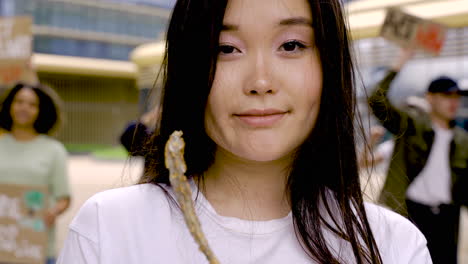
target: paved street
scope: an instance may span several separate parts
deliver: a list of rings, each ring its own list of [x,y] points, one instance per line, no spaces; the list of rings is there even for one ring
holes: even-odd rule
[[[59,219],[57,231],[57,246],[62,245],[66,236],[67,226],[82,204],[91,196],[97,192],[104,190],[134,184],[141,172],[143,160],[135,160],[131,162],[117,161],[107,161],[97,160],[89,156],[71,156],[69,163],[69,168],[73,199],[71,208]],[[468,214],[465,209],[462,214],[460,254],[460,264],[468,264]],[[367,183],[365,189],[367,194],[365,200],[373,200],[378,192],[383,178],[376,173]]]

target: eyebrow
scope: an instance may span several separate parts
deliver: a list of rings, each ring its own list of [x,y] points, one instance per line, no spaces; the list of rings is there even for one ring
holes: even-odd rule
[[[293,18],[289,18],[281,20],[278,24],[278,25],[283,26],[290,26],[301,25],[313,27],[311,26],[313,25],[312,21],[304,17],[291,17]],[[222,31],[236,31],[240,28],[239,27],[238,25],[230,24],[223,24],[222,29]]]
[[[223,24],[222,29],[222,31],[237,31],[239,27],[239,26],[231,24]]]
[[[279,23],[280,26],[286,26],[303,25],[312,27],[313,24],[312,21],[304,17],[291,17],[293,18],[289,18],[281,20]]]

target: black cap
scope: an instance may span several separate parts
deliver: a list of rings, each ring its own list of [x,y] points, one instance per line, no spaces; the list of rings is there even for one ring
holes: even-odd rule
[[[428,92],[433,93],[457,93],[461,95],[468,95],[468,91],[465,91],[461,90],[457,83],[457,82],[450,78],[445,76],[440,76],[442,77],[437,78],[432,81],[431,82],[428,88]]]

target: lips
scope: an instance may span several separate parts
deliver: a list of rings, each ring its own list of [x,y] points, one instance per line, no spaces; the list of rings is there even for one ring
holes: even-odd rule
[[[31,115],[29,113],[25,112],[17,112],[15,115],[16,118],[19,119],[30,119],[31,117]]]
[[[240,120],[245,124],[251,127],[270,127],[274,125],[282,119],[289,112],[284,110],[274,109],[252,109],[236,114],[233,115]]]

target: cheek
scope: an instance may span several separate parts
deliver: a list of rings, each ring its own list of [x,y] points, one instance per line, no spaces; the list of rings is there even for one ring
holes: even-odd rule
[[[20,111],[20,106],[18,104],[14,103],[13,105],[12,103],[10,110],[10,114],[12,117],[16,117],[17,114],[15,114],[19,112],[17,111]]]
[[[436,101],[436,102],[435,106],[439,112],[446,112],[450,111],[450,104],[448,100],[444,100],[443,99]]]
[[[450,103],[453,108],[457,108],[457,110],[460,105],[460,101],[458,99],[454,99],[454,100],[450,102]]]
[[[303,124],[306,124],[303,129],[306,131],[306,135],[310,134],[315,126],[316,122],[320,109],[322,89],[322,85],[321,80],[319,83],[313,86],[309,86],[309,88],[306,92],[306,96],[304,96],[305,101],[304,103],[305,107],[304,119]]]
[[[14,102],[10,107],[10,111],[9,112],[11,116],[13,116],[17,109],[16,110],[16,105]]]
[[[213,84],[208,97],[207,110],[205,113],[210,118],[216,121],[222,121],[226,122],[226,119],[232,114],[233,109],[237,109],[240,104],[242,90],[240,90],[242,73],[238,70],[236,70],[239,66],[220,63],[218,66]]]
[[[208,136],[213,139],[213,135],[217,133],[216,132],[217,129],[215,125],[216,123],[216,118],[213,113],[213,111],[209,105],[206,108],[204,118],[204,122],[205,130]]]
[[[322,93],[322,82],[321,78],[317,78],[319,79],[311,80],[309,83],[305,92],[306,96],[303,97],[307,100],[307,105],[309,106],[310,110],[317,110],[320,106],[321,97]]]
[[[39,108],[38,107],[34,107],[32,111],[34,119],[36,119],[39,115]]]
[[[296,101],[301,102],[302,106],[301,107],[305,109],[305,113],[309,115],[309,118],[315,118],[319,111],[322,92],[323,81],[322,80],[322,72],[318,63],[314,63],[308,67],[308,71],[300,76],[297,76],[296,80],[299,82],[296,85]]]
[[[206,132],[209,137],[216,142],[222,137],[223,132],[222,128],[227,126],[228,119],[229,115],[229,107],[227,98],[230,98],[229,94],[229,90],[225,86],[219,85],[219,82],[215,81],[210,92],[205,112],[205,119],[204,123]]]
[[[447,100],[438,100],[435,105],[435,108],[438,113],[446,115],[450,115],[452,113],[452,109],[453,107],[449,101]]]

